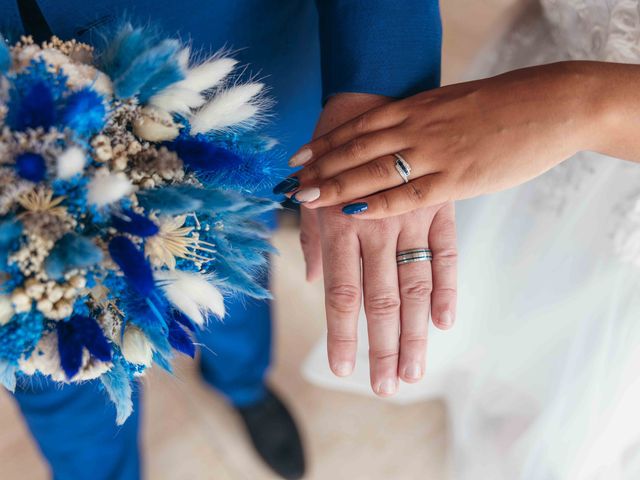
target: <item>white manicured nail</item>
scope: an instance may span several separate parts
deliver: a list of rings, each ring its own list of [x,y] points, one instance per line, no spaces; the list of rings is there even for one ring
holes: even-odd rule
[[[291,157],[289,161],[289,167],[295,167],[303,165],[309,161],[313,156],[312,152],[308,147],[304,147]]]
[[[320,189],[316,187],[311,187],[309,188],[304,188],[300,190],[293,195],[292,200],[297,203],[305,203],[314,201],[320,197]]]

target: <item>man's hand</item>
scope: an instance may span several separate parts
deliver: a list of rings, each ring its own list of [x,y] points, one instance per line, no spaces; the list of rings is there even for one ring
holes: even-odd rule
[[[363,295],[368,324],[370,351],[371,385],[376,394],[388,397],[398,390],[398,377],[407,382],[417,382],[424,375],[429,312],[437,328],[451,328],[455,315],[456,287],[456,245],[454,211],[452,204],[419,209],[403,215],[380,220],[362,220],[344,215],[338,206],[314,210],[302,209],[301,241],[307,264],[307,278],[312,281],[324,271],[329,363],[333,372],[339,376],[349,375],[353,370],[356,352],[357,321]],[[322,135],[360,114],[388,102],[384,97],[361,94],[342,94],[331,98],[322,113],[315,135]],[[396,265],[396,252],[421,247],[433,249],[433,261]]]

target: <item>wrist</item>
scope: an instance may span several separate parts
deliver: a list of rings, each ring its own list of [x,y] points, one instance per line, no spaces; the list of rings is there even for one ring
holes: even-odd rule
[[[640,70],[638,66],[621,64],[588,62],[586,74],[589,80],[586,84],[586,93],[583,102],[588,106],[585,110],[585,124],[582,130],[581,150],[588,150],[620,158],[632,158],[633,142],[629,139],[637,137],[637,129],[640,124],[640,97],[637,92],[640,84]]]
[[[602,67],[608,64],[598,62],[576,61],[558,63],[559,79],[563,86],[558,103],[562,103],[563,98],[572,99],[566,104],[567,108],[563,132],[569,157],[581,151],[599,151],[606,150],[611,138],[610,133],[613,129],[613,125],[617,123],[618,107],[610,94],[611,86],[607,69]]]

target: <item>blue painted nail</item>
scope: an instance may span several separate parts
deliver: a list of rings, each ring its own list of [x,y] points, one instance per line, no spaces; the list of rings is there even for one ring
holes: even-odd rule
[[[277,195],[289,193],[299,187],[300,183],[297,177],[290,177],[285,179],[273,188],[273,193]]]
[[[343,207],[342,212],[345,214],[350,215],[359,214],[365,212],[368,208],[368,204],[364,202],[360,202],[356,203],[350,204]]]

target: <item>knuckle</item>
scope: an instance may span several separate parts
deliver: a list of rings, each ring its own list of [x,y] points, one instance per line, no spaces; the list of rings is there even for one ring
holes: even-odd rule
[[[305,179],[316,179],[321,177],[321,173],[320,169],[318,165],[314,163],[309,164],[311,165],[306,166],[304,170],[302,170],[302,171],[307,178]]]
[[[370,123],[370,119],[368,114],[361,114],[355,121],[354,128],[356,133],[361,133],[366,132],[368,128]]]
[[[454,240],[456,236],[456,227],[455,220],[447,218],[441,220],[435,225],[432,227],[436,230],[439,237],[448,241]]]
[[[299,237],[300,243],[302,247],[302,248],[306,248],[312,246],[315,237],[311,235],[304,231],[301,231]]]
[[[397,362],[399,355],[399,351],[396,349],[370,349],[369,354],[370,360],[379,362],[382,361],[389,361],[389,360]]]
[[[458,258],[458,253],[456,248],[449,248],[445,249],[441,249],[434,253],[434,257],[432,261],[433,265],[437,267],[452,267],[456,266]]]
[[[382,212],[386,212],[390,210],[391,205],[389,196],[385,193],[381,193],[379,196],[379,208]]]
[[[377,159],[368,163],[366,167],[370,176],[379,179],[386,179],[390,177],[390,172],[388,164],[379,159]]]
[[[434,294],[441,298],[445,297],[450,300],[455,300],[457,297],[457,289],[453,287],[439,287],[434,290]]]
[[[359,288],[351,284],[339,284],[328,288],[327,293],[327,306],[331,309],[339,313],[352,313],[360,308],[360,292]]]
[[[343,185],[342,180],[338,177],[333,177],[327,181],[325,185],[325,189],[327,189],[332,192],[336,197],[340,197],[342,195],[343,189]]]
[[[323,145],[326,151],[327,150],[332,150],[336,147],[336,142],[333,134],[329,133],[322,137]]]
[[[348,156],[354,159],[359,159],[364,152],[366,147],[364,142],[360,139],[356,139],[349,142],[346,147],[346,152]]]
[[[401,285],[401,295],[403,299],[418,301],[424,301],[428,300],[433,290],[433,284],[431,280],[423,279],[413,280]]]
[[[411,182],[407,184],[406,194],[409,200],[412,204],[416,205],[420,205],[422,204],[426,194],[425,190],[421,187],[415,184],[415,182]]]
[[[353,335],[347,335],[329,332],[327,338],[328,344],[332,345],[332,349],[342,349],[346,350],[351,349],[355,347],[357,343],[357,338]]]
[[[377,294],[374,294],[366,298],[365,302],[370,315],[386,316],[397,313],[400,308],[400,299],[397,294],[387,293],[381,293]]]
[[[402,332],[400,340],[403,348],[409,348],[409,349],[422,351],[426,350],[427,344],[427,337],[426,333],[406,333]]]

